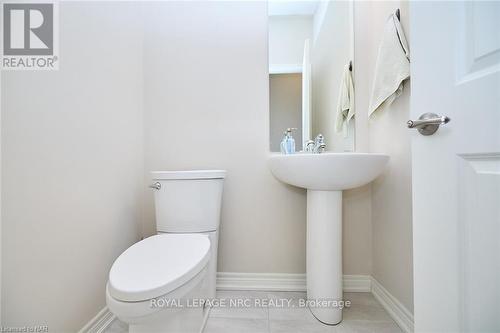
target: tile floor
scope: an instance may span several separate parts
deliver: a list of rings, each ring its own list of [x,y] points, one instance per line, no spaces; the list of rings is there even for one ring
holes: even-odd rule
[[[371,293],[344,293],[344,299],[351,301],[351,306],[343,310],[343,320],[339,325],[331,326],[322,324],[315,319],[307,308],[298,307],[299,298],[305,299],[305,292],[264,292],[242,291],[219,291],[217,297],[223,299],[265,299],[274,300],[285,299],[290,300],[291,307],[276,307],[278,306],[243,308],[212,308],[204,333],[318,333],[326,332],[339,333],[357,332],[368,333],[401,333],[401,330],[382,307],[375,299]],[[116,319],[105,333],[122,333],[127,332],[127,325]]]

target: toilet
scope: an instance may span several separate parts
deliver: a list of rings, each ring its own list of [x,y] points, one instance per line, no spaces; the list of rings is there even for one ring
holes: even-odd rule
[[[152,187],[154,194],[157,234],[132,245],[117,258],[111,268],[106,289],[106,300],[109,310],[122,321],[129,324],[129,332],[200,332],[204,326],[209,310],[203,300],[215,298],[218,236],[223,185],[226,172],[222,170],[198,170],[196,171],[156,171],[151,173],[153,182]]]

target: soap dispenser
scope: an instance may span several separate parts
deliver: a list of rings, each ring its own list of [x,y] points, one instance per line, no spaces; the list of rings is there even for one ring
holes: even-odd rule
[[[295,141],[292,135],[292,130],[296,130],[296,128],[287,128],[287,129],[284,133],[283,138],[281,142],[280,149],[282,154],[294,154],[295,152]]]

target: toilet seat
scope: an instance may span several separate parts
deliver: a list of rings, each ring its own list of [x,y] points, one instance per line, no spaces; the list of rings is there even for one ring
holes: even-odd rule
[[[107,291],[112,298],[124,302],[136,302],[148,300],[167,294],[183,285],[195,277],[206,267],[210,257],[210,241],[206,235],[194,234],[160,234],[145,239],[135,244],[129,248],[118,257],[110,270]]]
[[[142,323],[156,314],[167,311],[169,316],[174,315],[184,309],[173,306],[158,307],[152,306],[153,299],[176,300],[198,298],[203,298],[204,294],[200,292],[200,287],[203,283],[207,272],[207,266],[202,271],[186,283],[170,292],[166,294],[147,300],[133,302],[121,301],[110,295],[108,281],[106,288],[106,303],[110,311],[123,321],[130,324],[135,324]]]

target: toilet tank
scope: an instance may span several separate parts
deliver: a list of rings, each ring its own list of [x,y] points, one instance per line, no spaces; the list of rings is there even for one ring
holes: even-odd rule
[[[181,233],[196,232],[208,232],[218,230],[220,219],[221,205],[224,179],[226,172],[223,170],[195,170],[191,171],[157,171],[151,172],[153,182],[155,207],[157,232],[177,232]]]

